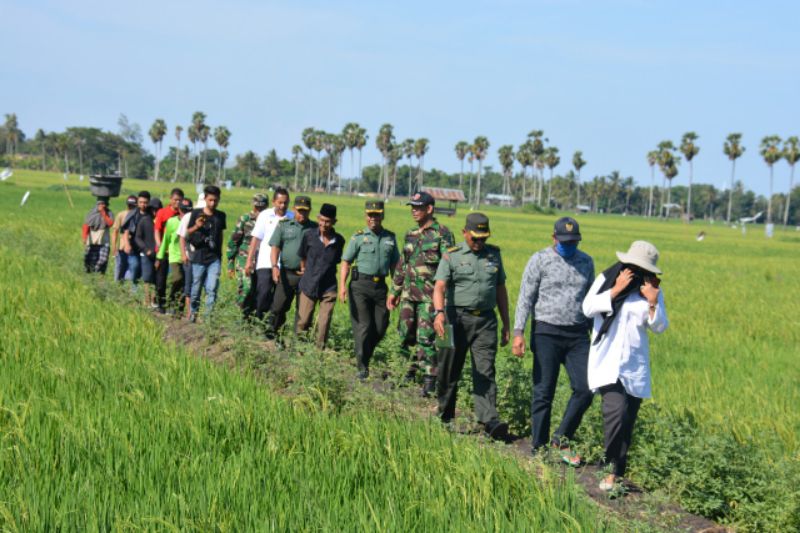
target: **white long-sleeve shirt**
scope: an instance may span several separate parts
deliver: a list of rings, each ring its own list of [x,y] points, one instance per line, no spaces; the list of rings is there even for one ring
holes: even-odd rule
[[[588,362],[588,386],[594,391],[603,386],[613,384],[620,380],[628,394],[640,398],[651,398],[651,374],[649,356],[649,341],[647,329],[659,334],[668,328],[668,321],[663,298],[663,290],[659,293],[657,305],[652,319],[649,315],[649,303],[639,292],[630,293],[619,310],[619,316],[613,321],[608,330],[598,344],[593,343],[604,320],[603,313],[613,312],[610,290],[598,293],[605,280],[604,274],[600,274],[595,280],[583,302],[583,311],[586,316],[595,319]]]
[[[294,219],[294,213],[288,212],[282,216],[276,214],[274,208],[270,208],[262,211],[257,218],[250,237],[259,239],[260,243],[256,263],[256,270],[267,269],[272,268],[270,239],[280,221],[285,218]]]

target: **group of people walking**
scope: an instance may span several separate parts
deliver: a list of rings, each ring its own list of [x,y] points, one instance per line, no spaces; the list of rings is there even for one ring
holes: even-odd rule
[[[221,190],[208,185],[196,207],[177,189],[171,190],[169,206],[163,207],[145,191],[127,199],[127,209],[114,217],[102,199],[86,217],[83,234],[87,272],[104,272],[110,248],[116,258],[115,279],[145,284],[145,302],[160,311],[180,314],[197,321],[203,290],[206,295],[204,318],[212,315],[224,253],[228,275],[237,280],[237,299],[245,320],[264,325],[266,337],[280,340],[292,302],[296,300],[293,335],[309,334],[317,314],[314,342],[321,350],[327,343],[336,300],[349,305],[358,378],[367,380],[372,356],[388,329],[391,311],[399,309],[398,330],[410,364],[404,381],[420,384],[422,397],[436,396],[440,420],[449,424],[455,416],[458,387],[469,350],[471,362],[475,415],[488,435],[499,440],[508,439],[508,426],[497,413],[495,363],[498,346],[512,342],[512,354],[523,358],[527,347],[524,333],[529,318],[533,316],[529,346],[533,354],[532,440],[534,453],[551,448],[570,466],[583,462],[570,444],[596,392],[602,396],[605,450],[611,471],[600,487],[611,491],[626,471],[627,454],[641,401],[650,396],[650,368],[647,330],[660,334],[668,324],[659,282],[658,251],[650,242],[634,241],[627,253],[617,252],[619,261],[596,277],[593,258],[577,248],[582,238],[578,222],[567,216],[555,222],[551,245],[533,254],[524,270],[512,329],[501,249],[486,242],[491,235],[489,218],[482,213],[470,213],[461,232],[464,240],[456,245],[454,234],[434,217],[435,198],[423,191],[408,200],[414,224],[399,243],[395,234],[384,227],[384,201],[368,200],[364,206],[365,226],[347,239],[336,231],[337,207],[324,202],[312,221],[312,200],[306,196],[296,196],[290,212],[290,192],[278,187],[270,200],[263,194],[254,195],[251,211],[239,217],[225,249],[222,238],[227,227],[225,213],[217,209]],[[550,435],[551,409],[561,365],[568,374],[572,393],[559,427]]]

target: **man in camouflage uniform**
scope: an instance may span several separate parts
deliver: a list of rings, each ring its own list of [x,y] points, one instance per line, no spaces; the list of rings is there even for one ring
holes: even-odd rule
[[[339,301],[346,302],[349,298],[351,320],[354,338],[354,348],[358,370],[358,379],[365,380],[369,374],[369,363],[376,347],[385,335],[389,322],[389,313],[386,306],[387,293],[386,276],[393,273],[399,260],[399,253],[395,234],[383,228],[384,208],[384,201],[369,200],[365,204],[366,227],[356,232],[351,238],[342,257],[339,281]],[[352,276],[348,291],[347,280],[352,271]]]
[[[475,414],[489,436],[499,440],[507,438],[508,424],[499,420],[496,404],[495,360],[497,351],[497,318],[494,311],[497,306],[502,322],[501,345],[506,346],[510,337],[508,297],[505,285],[506,277],[499,248],[485,243],[490,234],[489,219],[481,213],[471,213],[467,218],[463,234],[466,241],[450,248],[444,253],[437,270],[433,300],[435,308],[434,327],[438,336],[445,337],[446,322],[452,326],[452,348],[444,348],[440,353],[438,383],[439,415],[445,424],[454,418],[458,385],[461,378],[467,350],[470,349]]]
[[[422,395],[429,398],[435,387],[435,377],[437,373],[437,350],[434,345],[435,333],[433,326],[433,301],[434,278],[442,255],[449,247],[454,246],[454,238],[449,229],[439,224],[433,215],[435,201],[431,195],[425,192],[420,192],[415,194],[407,204],[411,206],[411,213],[418,226],[406,232],[400,262],[393,279],[393,287],[387,298],[387,307],[390,311],[399,305],[400,309],[399,331],[403,340],[402,345],[406,352],[410,346],[417,346],[415,361],[406,376],[407,380],[413,380],[419,367],[424,371]]]
[[[240,216],[229,240],[227,249],[228,271],[230,277],[236,277],[238,282],[237,302],[242,309],[244,317],[248,318],[255,309],[256,283],[255,273],[247,275],[245,271],[252,231],[259,213],[267,207],[268,200],[264,194],[256,194],[253,198],[253,211]]]

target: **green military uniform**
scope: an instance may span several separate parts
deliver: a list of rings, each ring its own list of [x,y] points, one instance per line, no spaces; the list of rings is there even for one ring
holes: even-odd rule
[[[274,335],[282,328],[286,320],[286,315],[292,304],[302,275],[300,271],[301,261],[298,252],[305,231],[319,227],[317,223],[307,219],[302,224],[293,219],[282,219],[275,229],[268,243],[271,247],[276,247],[280,249],[280,279],[274,294],[267,323],[269,333]],[[309,212],[311,208],[311,199],[306,196],[296,196],[294,204],[295,210]]]
[[[499,424],[496,407],[495,358],[497,350],[497,319],[494,311],[497,301],[497,288],[505,284],[506,277],[499,248],[487,244],[477,253],[464,242],[448,249],[443,256],[436,273],[435,281],[446,281],[446,309],[447,321],[453,328],[454,349],[443,349],[440,353],[438,384],[439,413],[444,422],[454,418],[458,383],[461,377],[467,349],[471,351],[472,361],[473,396],[476,415],[479,421],[487,426]],[[481,238],[488,237],[488,218],[478,212],[468,216],[467,231],[474,227],[473,236]]]
[[[433,306],[432,299],[435,275],[442,254],[454,244],[454,238],[449,229],[442,225],[434,218],[431,224],[423,228],[415,227],[406,232],[399,266],[393,278],[392,295],[401,297],[399,327],[403,349],[407,352],[410,346],[417,345],[416,358],[417,364],[428,376],[435,376],[437,372],[437,351],[434,345],[435,333],[433,326]],[[425,193],[417,193],[408,204],[422,206],[433,204],[433,199]]]
[[[367,228],[356,232],[351,238],[342,256],[343,261],[354,265],[348,290],[350,313],[354,336],[356,361],[360,372],[365,375],[376,346],[384,336],[389,324],[389,313],[386,307],[387,287],[385,279],[393,270],[399,259],[399,254],[395,234],[385,229],[377,233]],[[366,206],[366,214],[384,214],[384,201],[367,201]]]
[[[238,220],[228,242],[227,250],[228,270],[235,271],[238,286],[237,297],[237,303],[242,309],[246,318],[255,310],[256,286],[256,277],[254,272],[249,276],[245,275],[245,271],[252,232],[259,212],[267,206],[267,197],[261,194],[257,194],[253,198],[254,209],[249,213],[242,215]]]

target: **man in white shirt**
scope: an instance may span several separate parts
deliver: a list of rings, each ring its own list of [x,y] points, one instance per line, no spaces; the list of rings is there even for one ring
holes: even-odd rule
[[[287,213],[289,202],[289,192],[284,188],[277,188],[273,194],[273,208],[264,210],[259,214],[252,232],[245,271],[245,275],[250,276],[254,271],[256,275],[256,319],[262,320],[265,313],[270,309],[274,286],[272,275],[271,247],[269,243],[271,237],[279,222],[285,218],[293,218],[293,213]]]

